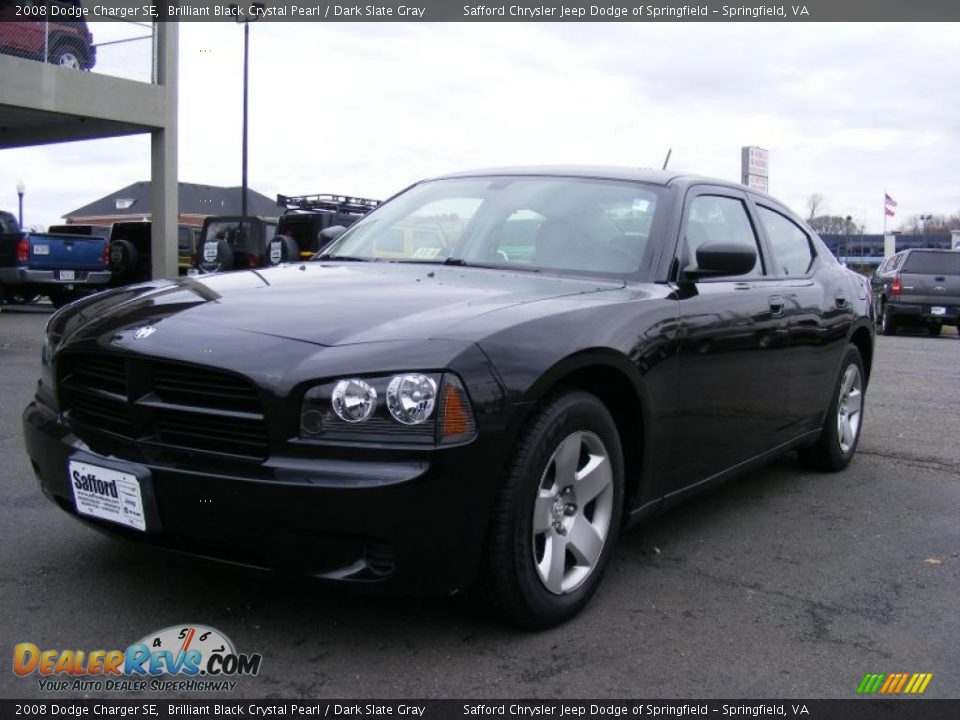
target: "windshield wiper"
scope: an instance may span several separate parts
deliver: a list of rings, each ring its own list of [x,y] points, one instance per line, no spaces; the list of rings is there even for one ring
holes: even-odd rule
[[[449,257],[444,259],[442,263],[443,265],[452,266],[468,266],[468,263],[462,258]]]

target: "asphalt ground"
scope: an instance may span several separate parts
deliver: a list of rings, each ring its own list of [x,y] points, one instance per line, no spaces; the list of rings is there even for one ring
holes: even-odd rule
[[[865,672],[933,672],[926,697],[960,699],[960,338],[949,328],[938,340],[918,335],[879,339],[859,453],[846,473],[828,475],[805,472],[792,455],[696,499],[622,537],[602,587],[584,614],[559,628],[531,635],[502,626],[462,598],[415,601],[376,599],[241,574],[225,568],[118,543],[75,522],[40,495],[23,450],[20,414],[33,393],[46,310],[37,307],[0,312],[0,696],[57,700],[83,696],[40,691],[35,675],[25,680],[11,673],[13,644],[31,641],[42,648],[121,649],[154,630],[187,622],[208,624],[228,634],[241,652],[263,653],[260,675],[240,681],[231,698],[747,698],[851,698]],[[214,699],[217,694],[183,694],[183,698]]]

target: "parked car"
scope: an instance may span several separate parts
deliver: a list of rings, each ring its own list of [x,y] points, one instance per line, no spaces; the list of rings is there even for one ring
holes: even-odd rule
[[[901,326],[925,327],[931,336],[939,336],[944,325],[957,326],[960,319],[960,250],[908,249],[894,255],[883,262],[872,277],[872,288],[879,311],[879,324],[883,335],[894,335]]]
[[[0,212],[0,297],[11,304],[32,302],[42,295],[47,295],[56,307],[60,307],[77,298],[105,288],[110,279],[107,245],[105,238],[53,233],[29,233],[21,230],[14,215]]]
[[[685,498],[794,449],[811,468],[842,471],[856,454],[874,349],[874,320],[868,282],[841,267],[810,227],[775,199],[739,185],[654,171],[594,168],[521,168],[450,175],[416,184],[361,219],[315,260],[241,273],[201,276],[111,292],[75,305],[50,319],[37,395],[24,412],[24,442],[45,494],[70,515],[125,538],[260,568],[295,571],[339,585],[409,594],[452,593],[478,584],[494,608],[524,627],[552,626],[578,613],[597,588],[621,528],[648,519]],[[418,245],[382,251],[396,228],[445,227]]]
[[[197,267],[201,273],[208,273],[264,267],[269,264],[268,248],[276,233],[277,220],[273,218],[230,216],[216,216],[206,218],[202,227]]]
[[[277,195],[277,205],[287,209],[279,218],[276,233],[269,246],[268,260],[271,265],[310,258],[343,231],[381,203],[377,200],[330,194],[318,194],[303,196]]]
[[[149,281],[152,277],[152,223],[147,221],[130,221],[113,224],[110,236],[110,255],[113,286],[120,286]],[[180,223],[178,227],[178,269],[180,275],[185,275],[192,264],[196,243],[195,239],[196,227],[188,224]]]
[[[85,19],[64,19],[77,17],[73,13],[82,8],[81,0],[52,0],[48,3],[20,2],[16,3],[11,0],[0,0],[0,53],[48,62],[65,67],[81,70],[91,70],[96,64],[96,49]]]

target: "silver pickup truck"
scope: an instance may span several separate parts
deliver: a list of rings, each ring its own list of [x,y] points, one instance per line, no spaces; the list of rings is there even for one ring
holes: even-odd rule
[[[884,261],[873,276],[872,285],[881,331],[885,335],[894,335],[900,326],[925,326],[931,336],[939,335],[944,325],[957,326],[960,321],[960,250],[908,249],[894,255]]]

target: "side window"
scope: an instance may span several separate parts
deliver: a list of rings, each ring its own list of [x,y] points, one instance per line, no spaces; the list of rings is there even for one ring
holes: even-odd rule
[[[753,248],[757,256],[756,264],[751,271],[739,277],[756,277],[764,274],[758,241],[743,200],[722,196],[702,195],[694,198],[688,206],[683,260],[684,266],[696,268],[696,251],[703,244],[709,242],[718,242],[748,245]]]
[[[809,237],[798,225],[779,213],[758,205],[758,213],[768,238],[773,256],[772,274],[786,276],[801,276],[806,274],[809,270],[814,258]]]

